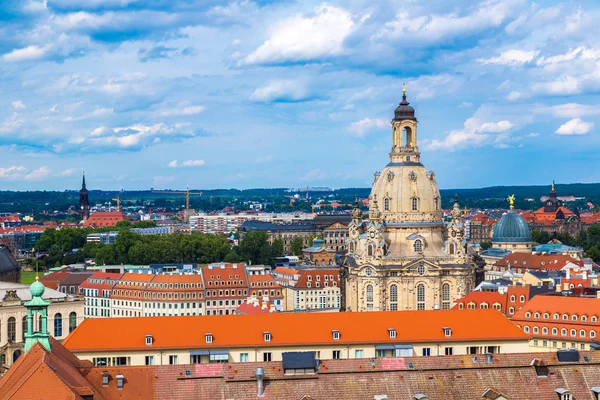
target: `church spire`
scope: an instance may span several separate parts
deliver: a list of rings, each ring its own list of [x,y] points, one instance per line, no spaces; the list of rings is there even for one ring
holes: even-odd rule
[[[43,284],[39,281],[39,277],[36,276],[35,281],[30,287],[31,300],[23,304],[27,310],[27,331],[25,334],[25,345],[24,349],[26,353],[37,341],[47,349],[46,350],[51,351],[50,336],[48,329],[48,318],[47,311],[50,303],[42,298],[45,288]],[[39,314],[41,323],[37,331],[34,331],[34,317]]]
[[[86,189],[85,175],[85,171],[83,174],[82,187],[82,189]]]

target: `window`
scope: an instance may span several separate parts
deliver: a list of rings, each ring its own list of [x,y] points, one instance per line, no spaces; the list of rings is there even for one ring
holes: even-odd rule
[[[384,211],[390,211],[390,200],[389,198],[385,198],[384,201]]]
[[[170,365],[174,365],[177,364],[178,360],[178,356],[176,355],[169,355],[169,363]]]
[[[69,333],[73,332],[77,326],[77,313],[73,311],[73,312],[69,314]]]
[[[332,358],[336,360],[342,359],[341,358],[341,351],[339,350],[333,350],[332,354]]]
[[[542,330],[542,334],[546,335],[547,333],[548,335],[548,329],[547,327],[543,327]]]
[[[445,347],[445,355],[453,355],[453,348],[451,347]]]
[[[398,290],[397,285],[393,284],[390,287],[390,302],[394,302],[394,303],[398,301]]]
[[[364,352],[361,348],[361,350],[356,349],[358,350],[355,350],[355,358],[363,358],[364,356]]]
[[[501,311],[501,305],[498,303],[494,303],[493,308],[498,311]]]
[[[154,365],[154,356],[145,356],[145,365]]]
[[[533,332],[534,334],[538,334],[539,333],[539,329],[536,325],[534,328],[533,326]]]
[[[62,336],[62,316],[60,313],[56,313],[54,316],[54,335],[55,337],[59,337]]]
[[[414,251],[420,253],[423,251],[423,244],[422,240],[418,239],[414,241]]]
[[[414,198],[414,197],[411,199],[412,211],[418,211],[418,198]]]
[[[448,337],[450,337],[452,334],[451,328],[445,327],[443,327],[443,331],[445,336]]]
[[[481,303],[480,305],[480,309],[487,309],[489,308],[487,303],[483,302],[485,303]]]
[[[558,320],[559,318],[559,316],[556,312],[554,315],[553,313],[553,318],[554,320]]]
[[[26,334],[28,329],[27,324],[27,316],[24,316],[22,319],[22,340],[24,343],[25,339],[25,334]],[[2,365],[1,363],[0,365]]]
[[[525,302],[525,297],[526,296],[522,295],[520,297],[520,302],[523,303]]]
[[[102,374],[102,385],[104,386],[108,386],[109,382],[109,375],[107,371],[103,371]]]
[[[509,310],[509,314],[512,314],[510,315],[514,314],[514,307],[510,307]]]
[[[524,332],[527,333],[531,332],[530,331],[530,330],[529,326],[525,326],[524,328]]]
[[[263,360],[264,362],[268,362],[272,361],[272,353],[270,352],[267,352],[263,353]]]
[[[425,270],[425,265],[422,263],[420,263],[417,269],[418,274],[422,276],[423,275],[425,274],[426,268]]]
[[[249,354],[247,353],[240,353],[240,362],[248,362],[249,360]]]
[[[575,329],[571,329],[570,332],[570,336],[576,336],[576,331]]]
[[[340,338],[340,332],[336,330],[334,330],[332,331],[333,339],[335,340],[339,340]]]
[[[213,338],[212,334],[208,333],[206,334],[205,335],[205,339],[207,344],[209,344],[213,342]]]
[[[510,302],[515,302],[516,300],[515,296],[513,295],[511,295],[510,298]]]
[[[540,314],[536,312],[534,315],[535,320],[536,319],[539,319],[540,318]]]
[[[563,328],[562,330],[561,328],[561,334],[562,336],[566,336],[567,334],[567,329]]]
[[[366,301],[368,302],[372,302],[374,301],[373,290],[373,286],[371,285],[367,285],[366,288]]]
[[[146,345],[152,345],[153,341],[153,339],[152,335],[146,335],[145,338]]]
[[[596,336],[596,332],[592,330],[590,332],[590,336],[591,338],[595,338]]]
[[[16,320],[13,316],[8,319],[7,325],[8,331],[8,341],[11,342],[15,342],[16,340]]]
[[[558,329],[556,328],[552,328],[552,335],[558,335]]]
[[[417,310],[425,310],[425,285],[423,284],[418,284],[417,287],[417,295],[416,293],[417,299]]]
[[[116,375],[117,389],[123,389],[124,383],[124,376],[120,374],[118,375]]]
[[[391,339],[395,339],[397,335],[397,334],[396,330],[392,328],[389,328],[388,330],[389,336]]]
[[[430,356],[431,354],[431,349],[429,348],[423,348],[422,351],[422,355],[425,356]]]
[[[270,332],[265,332],[263,333],[264,341],[266,342],[270,342],[271,340],[271,336]]]

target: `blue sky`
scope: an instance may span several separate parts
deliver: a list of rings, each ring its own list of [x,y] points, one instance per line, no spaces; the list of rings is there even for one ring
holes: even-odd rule
[[[391,144],[390,121],[406,81],[409,99],[419,119],[419,144],[424,165],[435,171],[440,188],[600,181],[600,37],[597,26],[600,7],[595,1],[533,2],[524,0],[444,1],[342,0],[328,3],[308,1],[124,0],[5,0],[0,3],[0,189],[9,190],[77,188],[84,170],[91,189],[300,187],[304,186],[369,187],[373,172],[386,165]]]

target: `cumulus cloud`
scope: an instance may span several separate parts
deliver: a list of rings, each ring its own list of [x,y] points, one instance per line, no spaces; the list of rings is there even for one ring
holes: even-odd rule
[[[529,51],[514,49],[513,49],[502,52],[499,56],[486,59],[479,58],[477,61],[484,65],[491,64],[497,64],[516,67],[517,66],[522,66],[533,61],[535,57],[539,54],[539,51]]]
[[[25,109],[26,108],[23,102],[19,100],[18,101],[14,101],[13,100],[12,105],[15,110],[21,109]]]
[[[100,136],[109,129],[104,126],[101,126],[96,128],[90,133],[90,136],[95,137]]]
[[[51,171],[47,166],[43,166],[39,168],[32,171],[26,175],[25,175],[24,179],[28,181],[38,181],[47,178],[51,173]]]
[[[129,126],[106,129],[104,127],[96,128],[88,137],[78,136],[76,138],[84,148],[91,146],[95,148],[126,150],[138,150],[147,146],[158,143],[164,139],[177,140],[194,137],[196,134],[194,130],[189,128],[189,124],[177,123],[172,125],[168,125],[164,123],[158,123],[153,125],[135,124]]]
[[[64,177],[72,176],[77,170],[74,168],[71,168],[64,170],[59,173],[59,176]]]
[[[178,161],[176,160],[174,160],[170,162],[166,165],[171,168],[176,168],[178,165]]]
[[[24,166],[21,166],[13,165],[9,167],[0,168],[0,179],[10,179],[19,177],[26,169]]]
[[[561,125],[555,132],[556,134],[565,135],[569,135],[586,134],[590,132],[594,127],[594,123],[590,122],[586,122],[579,118],[574,118]]]
[[[600,105],[587,105],[575,103],[568,103],[547,107],[541,107],[535,111],[542,113],[547,113],[551,114],[556,117],[565,118],[576,118],[585,116],[596,115],[600,115]]]
[[[503,120],[496,122],[481,122],[478,118],[472,117],[465,121],[463,129],[457,130],[451,130],[444,139],[435,139],[425,142],[426,149],[434,151],[439,150],[448,150],[452,151],[469,147],[478,147],[487,144],[492,144],[498,148],[506,148],[507,144],[505,142],[507,138],[506,132],[516,126],[511,122],[507,120]]]
[[[287,62],[307,61],[341,54],[344,50],[343,43],[355,28],[355,24],[350,13],[344,9],[330,5],[324,4],[316,8],[313,15],[309,16],[297,15],[284,19],[275,24],[271,29],[270,37],[253,52],[241,60],[240,65],[251,64],[273,64]]]
[[[185,116],[198,114],[204,111],[206,107],[199,105],[188,105],[190,106],[185,106],[177,108],[168,109],[164,109],[159,111],[159,115],[166,116]]]
[[[27,47],[19,49],[14,50],[9,53],[7,53],[2,56],[5,61],[10,62],[17,62],[22,61],[35,60],[43,57],[48,49],[36,45],[32,45]]]
[[[252,101],[268,103],[273,102],[295,102],[309,99],[309,92],[306,81],[301,79],[297,80],[279,80],[273,81],[264,86],[258,88],[251,94],[250,99]]]
[[[194,167],[201,166],[205,165],[205,161],[201,159],[197,160],[188,160],[181,162],[183,163],[178,163],[178,160],[174,160],[167,164],[167,166],[171,168],[184,167]]]
[[[373,129],[380,129],[389,126],[389,121],[385,119],[369,118],[364,118],[364,119],[354,122],[349,125],[348,130],[356,135],[356,136],[361,137],[365,136],[367,132]]]

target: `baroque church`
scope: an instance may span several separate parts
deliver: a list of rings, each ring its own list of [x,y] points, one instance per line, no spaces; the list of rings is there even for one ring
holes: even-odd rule
[[[390,161],[382,171],[375,173],[370,197],[368,219],[364,220],[358,202],[353,211],[352,220],[349,226],[348,251],[343,268],[341,311],[419,310],[450,309],[456,300],[466,295],[478,282],[481,272],[467,253],[463,217],[456,197],[450,221],[444,220],[441,208],[442,202],[433,171],[428,170],[421,164],[417,136],[417,121],[414,110],[406,100],[406,89],[403,89],[403,96],[392,121],[392,147],[389,155]]]

